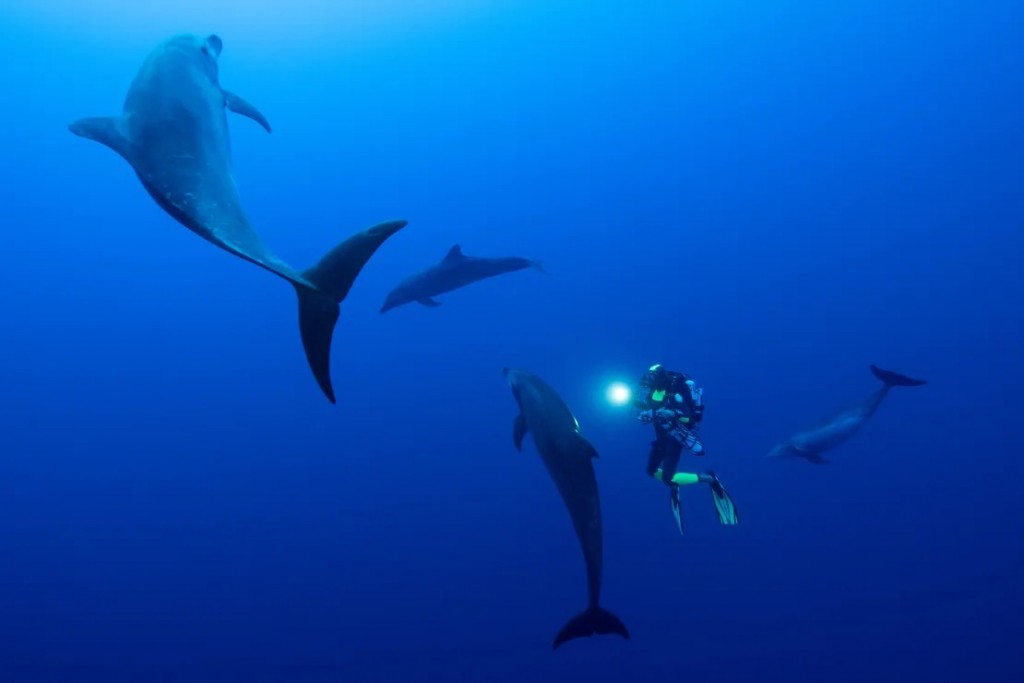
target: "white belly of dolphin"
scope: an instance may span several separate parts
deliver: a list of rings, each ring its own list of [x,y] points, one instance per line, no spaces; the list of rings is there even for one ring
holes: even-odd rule
[[[792,443],[802,450],[819,453],[832,448],[844,442],[848,439],[863,426],[865,419],[864,415],[844,414],[815,429],[800,433],[792,439]]]

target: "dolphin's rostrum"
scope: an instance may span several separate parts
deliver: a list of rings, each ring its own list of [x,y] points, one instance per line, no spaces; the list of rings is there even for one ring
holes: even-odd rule
[[[858,404],[841,411],[811,428],[797,433],[784,442],[778,445],[769,453],[767,457],[791,457],[802,458],[816,464],[823,464],[829,462],[822,457],[822,453],[839,445],[847,440],[862,427],[867,420],[874,414],[892,387],[897,386],[911,387],[925,385],[926,381],[912,378],[871,365],[870,369],[876,378],[883,382],[883,386],[871,394]]]
[[[293,269],[266,246],[250,225],[241,206],[232,172],[229,136],[225,108],[248,117],[270,131],[269,122],[252,104],[219,86],[217,60],[224,45],[218,36],[178,35],[163,42],[151,52],[128,89],[121,116],[87,118],[76,121],[68,126],[74,134],[105,144],[121,155],[133,168],[150,196],[170,215],[192,231],[221,248],[278,275],[292,283],[298,293],[300,330],[308,363],[322,391],[333,404],[335,397],[330,378],[330,345],[341,302],[369,258],[386,239],[407,224],[403,220],[379,224],[344,241],[313,266],[304,270]]]
[[[568,406],[549,384],[535,374],[506,367],[503,371],[520,411],[514,420],[513,439],[516,449],[521,451],[523,438],[529,432],[539,453],[567,508],[581,546],[586,567],[589,600],[587,610],[571,619],[559,632],[553,642],[553,649],[571,639],[598,634],[618,634],[629,639],[628,630],[619,618],[599,605],[602,576],[602,526],[599,494],[592,461],[598,455],[593,446],[581,435],[578,423]]]

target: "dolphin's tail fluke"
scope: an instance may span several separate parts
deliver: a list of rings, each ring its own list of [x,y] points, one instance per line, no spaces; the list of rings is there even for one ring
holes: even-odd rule
[[[331,403],[335,403],[335,395],[332,387],[330,373],[330,352],[332,336],[340,311],[339,303],[346,297],[356,278],[369,259],[385,240],[406,225],[406,221],[391,221],[377,225],[350,237],[325,255],[317,264],[301,273],[305,282],[293,281],[298,297],[300,331],[307,360],[318,384]]]
[[[538,260],[530,260],[529,262],[531,267],[541,273],[545,275],[549,275],[548,271],[546,270],[542,261]]]
[[[905,386],[909,387],[925,385],[928,381],[915,379],[871,365],[870,368],[875,377],[884,383],[887,387],[898,386]]]
[[[572,639],[600,634],[617,634],[629,640],[630,635],[624,623],[613,613],[595,605],[570,620],[559,632],[553,642],[553,649],[557,649],[562,644]]]

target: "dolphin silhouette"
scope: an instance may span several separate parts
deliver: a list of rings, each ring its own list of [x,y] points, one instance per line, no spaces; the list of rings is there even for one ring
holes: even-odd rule
[[[487,278],[531,267],[545,273],[541,262],[519,257],[488,258],[467,256],[462,253],[460,245],[454,245],[443,259],[433,266],[404,280],[388,294],[380,312],[384,313],[393,308],[415,301],[426,306],[434,307],[441,305],[433,297]]]
[[[167,213],[190,230],[219,247],[276,274],[294,284],[298,296],[300,333],[309,365],[323,393],[335,404],[330,375],[330,346],[341,303],[345,298],[359,273],[382,242],[406,225],[405,221],[387,221],[352,236],[325,255],[316,265],[299,272],[270,251],[251,227],[242,208],[232,173],[229,135],[225,108],[248,117],[270,132],[269,122],[252,104],[219,86],[217,60],[224,45],[218,36],[179,35],[162,42],[149,55],[128,89],[121,116],[84,118],[69,124],[70,132],[109,146],[132,166],[147,192]]]
[[[599,605],[602,576],[602,526],[598,488],[591,460],[598,455],[593,446],[581,435],[577,420],[560,396],[541,377],[521,370],[505,368],[503,372],[520,410],[514,422],[513,439],[516,449],[521,451],[523,438],[529,430],[535,445],[568,510],[583,553],[587,575],[589,602],[586,610],[572,619],[559,631],[553,642],[553,650],[570,639],[599,634],[618,634],[629,639],[628,630],[619,618]]]
[[[914,379],[870,365],[870,370],[884,385],[858,404],[843,410],[813,427],[797,433],[770,451],[767,457],[793,457],[802,458],[816,464],[823,464],[829,462],[822,457],[822,453],[839,445],[847,440],[862,427],[867,420],[874,414],[893,386],[918,386],[926,384],[925,380]]]

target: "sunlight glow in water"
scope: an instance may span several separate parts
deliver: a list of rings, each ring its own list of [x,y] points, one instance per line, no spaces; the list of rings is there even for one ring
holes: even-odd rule
[[[488,8],[488,0],[434,0],[427,2],[412,0],[295,0],[150,0],[135,2],[120,0],[4,0],[5,11],[44,30],[71,29],[76,36],[102,36],[108,41],[150,43],[176,33],[219,33],[232,42],[281,50],[321,49],[330,45],[364,38],[365,34],[407,29],[439,21],[443,22]]]

